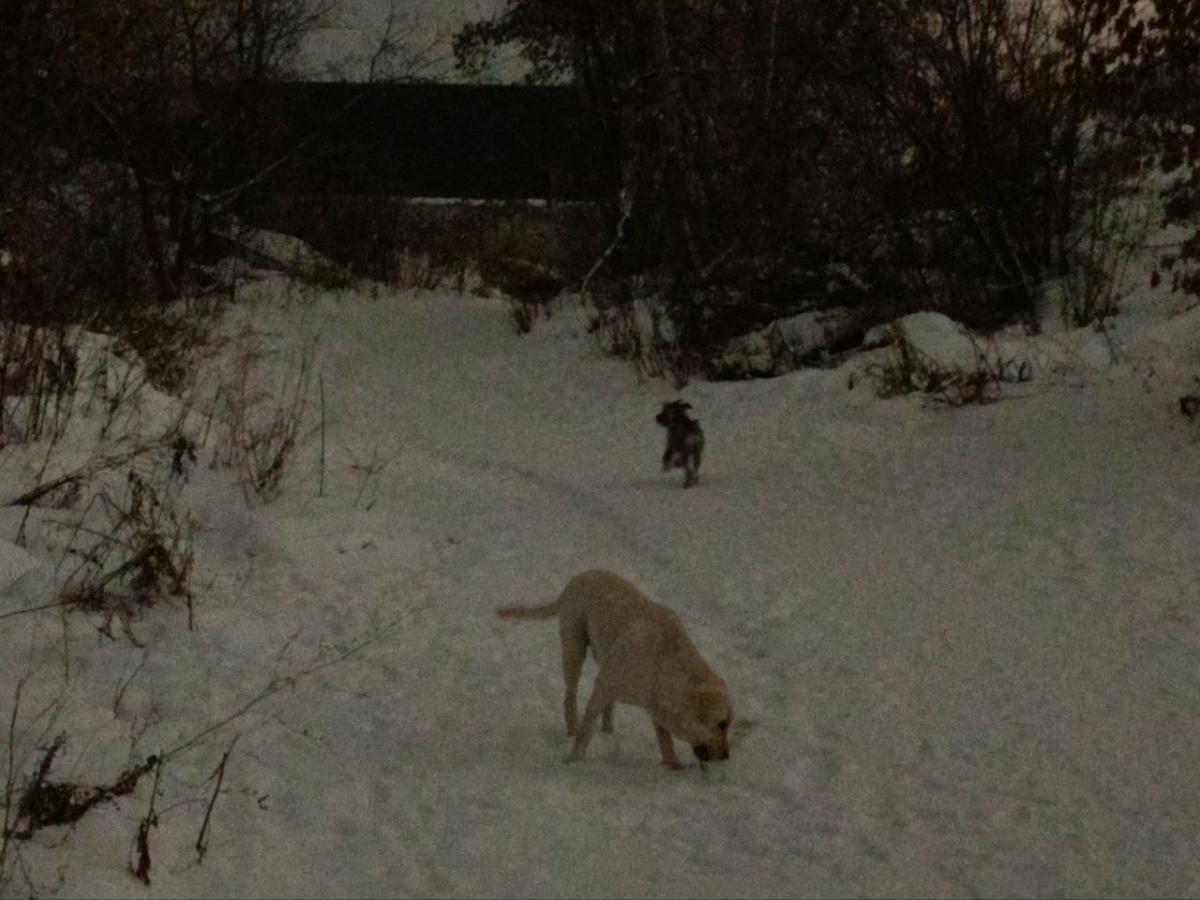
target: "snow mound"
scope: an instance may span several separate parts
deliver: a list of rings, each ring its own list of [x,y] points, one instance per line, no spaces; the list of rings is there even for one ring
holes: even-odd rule
[[[896,339],[905,343],[923,358],[943,369],[956,369],[971,370],[977,368],[983,354],[979,340],[961,324],[940,313],[927,311],[914,313],[897,320],[892,326]]]
[[[218,277],[224,280],[256,278],[268,272],[284,272],[307,279],[327,280],[332,276],[338,276],[336,280],[342,280],[347,274],[343,267],[299,238],[271,230],[246,227],[235,221],[226,232],[214,237],[217,242],[224,245],[225,258],[214,267]]]
[[[330,259],[317,251],[299,238],[278,232],[257,229],[241,233],[239,237],[244,246],[265,257],[290,267],[304,271],[335,268],[336,264]]]
[[[857,318],[849,309],[837,307],[826,310],[810,311],[771,322],[768,326],[737,338],[730,342],[716,364],[717,371],[727,378],[764,377],[783,374],[794,370],[813,358],[851,337],[858,328]]]
[[[1084,377],[1106,370],[1123,360],[1124,356],[1115,336],[1104,327],[1086,326],[1055,334],[1027,335],[1019,328],[1009,328],[991,335],[977,334],[942,313],[923,311],[905,316],[891,323],[871,329],[864,338],[863,347],[892,346],[907,354],[915,365],[929,372],[968,374],[982,373],[997,381],[1055,380]]]
[[[1186,366],[1200,367],[1200,305],[1178,315],[1149,324],[1144,330],[1129,341],[1131,354],[1137,358],[1150,362],[1165,363]]]

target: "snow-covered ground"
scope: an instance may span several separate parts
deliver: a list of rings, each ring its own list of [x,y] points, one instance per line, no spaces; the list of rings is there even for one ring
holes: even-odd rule
[[[149,610],[112,640],[96,633],[103,616],[45,611],[0,619],[0,723],[9,723],[17,679],[27,676],[13,747],[19,771],[32,772],[38,743],[68,733],[55,772],[83,783],[109,782],[131,762],[179,745],[243,709],[272,685],[280,689],[170,759],[161,772],[149,889],[129,873],[137,828],[150,803],[150,776],[130,795],[26,842],[4,891],[69,896],[1175,896],[1200,894],[1200,432],[1177,412],[1200,369],[1200,309],[1122,317],[1109,337],[1089,331],[1043,336],[1024,347],[1040,364],[1035,380],[1005,387],[997,403],[953,409],[908,397],[880,401],[849,365],[749,383],[695,383],[683,391],[708,436],[698,488],[657,470],[664,436],[652,418],[671,390],[599,355],[581,314],[569,306],[528,335],[516,336],[500,300],[378,291],[297,297],[280,278],[249,286],[223,327],[260,334],[264,383],[286,385],[311,337],[324,394],[324,466],[315,377],[304,438],[275,501],[262,503],[204,449],[179,501],[195,515],[195,630],[178,604]],[[678,611],[699,648],[730,685],[741,726],[728,764],[665,770],[644,712],[619,707],[615,735],[597,734],[583,764],[564,766],[557,629],[551,624],[498,622],[493,606],[551,599],[575,572],[611,567]],[[49,602],[45,561],[3,543],[0,613]],[[38,455],[12,446],[0,454],[0,497],[15,496],[35,481]],[[195,849],[218,762],[236,735],[200,862]],[[14,541],[24,509],[0,514],[0,541]],[[211,363],[201,389],[229,379],[228,355]],[[288,681],[368,640],[351,658]],[[33,514],[33,535],[60,510]]]

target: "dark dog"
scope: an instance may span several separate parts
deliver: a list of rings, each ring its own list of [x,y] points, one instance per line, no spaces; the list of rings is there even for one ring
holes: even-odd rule
[[[684,488],[697,484],[701,457],[704,446],[704,434],[698,422],[689,417],[686,411],[691,408],[689,403],[681,401],[673,401],[664,404],[660,413],[656,416],[655,421],[667,429],[667,444],[662,461],[663,471],[668,471],[672,468],[681,468],[685,470]]]

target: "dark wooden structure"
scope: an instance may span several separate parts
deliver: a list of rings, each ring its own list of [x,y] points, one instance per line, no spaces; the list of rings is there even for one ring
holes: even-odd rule
[[[266,107],[272,126],[267,137],[242,164],[245,170],[230,174],[239,179],[283,159],[266,190],[308,196],[325,194],[455,198],[594,200],[612,196],[614,190],[600,130],[580,92],[574,87],[404,84],[290,83],[270,85]]]

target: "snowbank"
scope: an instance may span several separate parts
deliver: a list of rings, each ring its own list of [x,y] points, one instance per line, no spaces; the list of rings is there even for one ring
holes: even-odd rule
[[[849,309],[839,308],[807,312],[774,321],[766,327],[733,340],[716,362],[716,370],[725,378],[768,377],[792,371],[851,338],[860,327],[858,319]]]
[[[94,785],[146,757],[199,738],[162,769],[149,890],[129,874],[130,847],[151,801],[151,781],[68,827],[47,828],[19,849],[37,892],[79,896],[602,896],[1189,895],[1200,882],[1200,691],[1196,690],[1200,620],[1194,603],[1200,486],[1194,427],[1171,409],[1172,388],[1144,366],[1161,351],[1187,366],[1194,318],[1113,339],[1138,353],[1138,365],[1102,363],[1096,332],[980,345],[947,320],[926,314],[901,321],[904,339],[942,365],[973,365],[977,353],[1022,353],[1041,372],[1064,364],[1105,377],[1034,380],[1017,400],[943,414],[845,389],[845,368],[742,383],[692,382],[683,393],[707,433],[699,486],[685,491],[659,467],[663,433],[652,421],[666,388],[595,352],[584,315],[565,309],[524,337],[514,334],[505,303],[467,296],[338,293],[289,302],[284,279],[251,284],[226,323],[231,340],[252,325],[262,344],[257,385],[288,384],[300,348],[319,335],[312,363],[324,389],[324,417],[310,419],[275,501],[258,500],[204,448],[178,498],[196,516],[194,631],[180,603],[146,609],[132,624],[144,647],[98,634],[99,615],[49,612],[9,618],[0,631],[0,685],[32,672],[13,735],[19,772],[34,770],[47,734],[70,735],[55,772]],[[552,624],[498,622],[494,606],[548,600],[580,569],[610,567],[676,609],[698,647],[731,687],[740,731],[730,764],[675,773],[662,768],[650,723],[639,709],[618,708],[615,734],[596,736],[585,763],[564,767],[558,637]],[[230,751],[200,865],[195,844],[224,752]],[[33,513],[30,533],[52,548],[64,510]],[[22,467],[6,463],[0,483],[15,486]],[[13,697],[0,689],[0,721],[9,722]],[[0,543],[13,573],[29,562]]]

